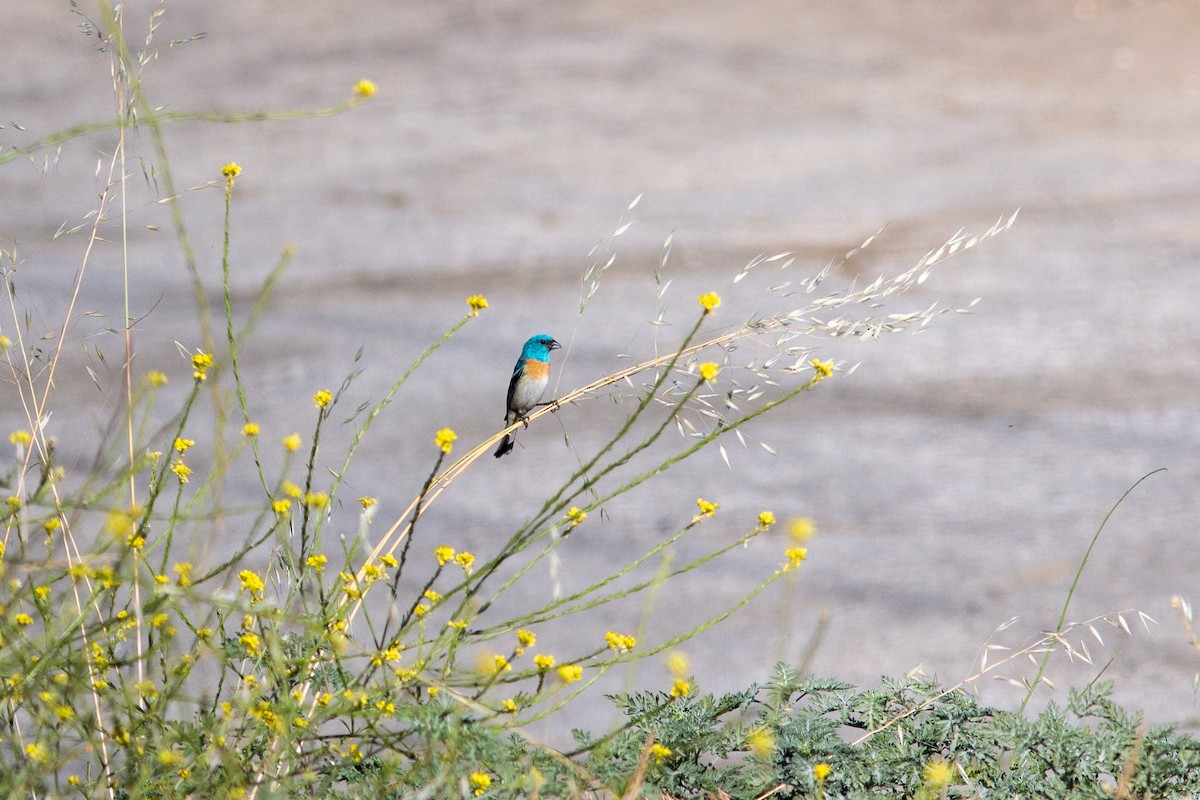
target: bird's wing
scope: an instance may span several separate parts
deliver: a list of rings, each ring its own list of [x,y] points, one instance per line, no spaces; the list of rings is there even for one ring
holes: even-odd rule
[[[524,372],[524,358],[520,358],[515,365],[508,389],[506,402],[505,421],[508,422],[509,413],[512,409],[514,396],[518,384]]]

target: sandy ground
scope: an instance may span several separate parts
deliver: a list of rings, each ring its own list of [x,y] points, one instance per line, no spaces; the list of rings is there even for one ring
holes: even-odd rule
[[[697,495],[719,501],[722,510],[679,557],[743,533],[759,511],[816,518],[820,530],[800,580],[775,588],[687,648],[702,688],[719,691],[765,678],[775,658],[796,661],[822,613],[829,627],[810,664],[816,672],[865,684],[918,666],[946,683],[969,676],[997,625],[1019,619],[994,641],[1016,647],[1055,623],[1076,567],[1106,512],[1137,478],[1162,466],[1112,517],[1072,602],[1071,619],[1136,608],[1158,620],[1145,631],[1131,611],[1132,637],[1102,625],[1104,645],[1087,636],[1095,663],[1057,668],[1058,700],[1106,667],[1121,702],[1146,709],[1151,720],[1196,726],[1196,655],[1168,604],[1174,593],[1194,597],[1200,467],[1199,196],[1200,52],[1193,46],[1199,7],[1185,2],[746,2],[523,2],[361,3],[335,15],[323,4],[168,3],[143,80],[153,103],[180,111],[284,110],[337,104],[361,76],[379,84],[379,95],[343,116],[261,124],[174,123],[166,129],[172,169],[206,285],[218,287],[222,204],[218,166],[239,162],[232,251],[239,315],[285,243],[298,252],[273,310],[244,354],[254,412],[276,435],[311,426],[308,398],[317,387],[338,385],[362,347],[364,372],[344,398],[345,408],[380,398],[405,364],[463,313],[465,295],[483,292],[492,305],[422,369],[380,420],[349,478],[350,491],[382,498],[378,530],[398,515],[428,470],[428,437],[448,424],[469,444],[496,431],[511,362],[525,336],[544,330],[573,345],[556,366],[562,392],[613,370],[620,352],[649,353],[657,266],[664,240],[673,235],[666,338],[679,335],[700,290],[726,297],[714,328],[768,307],[761,281],[730,282],[754,256],[792,251],[798,276],[809,275],[886,224],[882,237],[829,280],[837,290],[907,268],[962,227],[977,232],[1022,208],[1011,231],[954,260],[888,312],[979,302],[972,315],[939,317],[923,335],[868,343],[813,340],[819,355],[862,367],[750,427],[748,448],[726,444],[731,466],[709,451],[592,517],[561,552],[560,580],[569,587],[649,546],[690,518]],[[88,232],[53,236],[85,221],[102,187],[115,136],[98,134],[2,167],[0,243],[18,249],[17,296],[36,336],[59,325]],[[0,38],[9,64],[0,98],[0,143],[9,148],[113,111],[107,61],[63,1],[10,7]],[[514,458],[478,464],[429,515],[417,546],[445,542],[483,552],[525,519],[577,460],[564,434],[584,453],[616,417],[592,406],[565,409],[528,432]],[[130,252],[139,364],[187,380],[176,346],[201,341],[147,134],[132,133]],[[88,461],[118,399],[120,246],[116,226],[90,259],[55,400],[52,431]],[[777,566],[785,537],[773,534],[680,581],[657,600],[643,641],[654,643],[725,607]],[[595,612],[543,632],[542,644],[560,654],[589,648],[608,629],[632,630],[643,610],[639,604]],[[578,315],[579,280],[595,243],[619,256],[583,315]],[[666,671],[657,660],[600,688],[666,685]],[[990,678],[979,685],[987,702],[1013,707],[1021,693]],[[23,425],[10,381],[0,387],[0,425]],[[510,608],[548,598],[549,574],[529,580]],[[599,699],[559,727],[609,721]],[[133,3],[127,25],[139,42],[152,8]],[[1003,671],[1011,679],[1033,674],[1024,660]],[[621,221],[635,223],[610,246],[606,239]]]

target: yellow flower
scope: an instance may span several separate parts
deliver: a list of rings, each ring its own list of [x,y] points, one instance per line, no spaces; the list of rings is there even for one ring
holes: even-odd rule
[[[379,558],[380,563],[389,568],[397,568],[399,564],[398,560],[390,553],[386,553]]]
[[[376,94],[377,88],[375,83],[368,79],[360,79],[354,87],[354,94],[359,97],[370,98]]]
[[[312,400],[315,406],[319,409],[324,409],[332,403],[333,399],[332,393],[328,389],[323,389],[318,391],[313,395]]]
[[[249,438],[257,437],[260,432],[260,427],[258,424],[251,422],[246,422],[242,429],[242,434]]]
[[[478,316],[479,311],[488,307],[488,302],[483,295],[474,295],[467,298],[467,302],[470,308],[470,316]]]
[[[688,681],[679,678],[675,679],[670,693],[672,697],[681,698],[686,697],[690,694],[692,687]]]
[[[805,541],[812,537],[816,531],[816,526],[815,521],[810,518],[804,517],[802,518],[795,518],[789,521],[789,527],[788,531],[791,538],[799,542]]]
[[[22,429],[12,432],[9,438],[11,443],[23,447],[29,445],[32,438],[31,433],[27,430]]]
[[[578,681],[582,679],[582,666],[575,664],[561,666],[557,670],[557,674],[560,680],[567,685]]]
[[[198,351],[191,359],[194,371],[193,376],[196,381],[205,381],[207,370],[213,365],[213,355]]]
[[[467,576],[471,575],[473,571],[473,566],[475,559],[474,555],[465,551],[457,553],[454,557],[454,560],[462,569]]]
[[[322,572],[323,571],[328,560],[326,556],[318,554],[319,555],[312,555],[307,557],[306,564],[311,568],[318,572]]]
[[[721,302],[720,298],[716,293],[710,292],[701,295],[698,299],[699,303],[704,310],[704,314],[709,314],[714,312]]]
[[[238,576],[243,590],[248,592],[253,599],[261,599],[265,590],[265,584],[262,578],[256,573],[250,570],[242,570]]]
[[[299,486],[292,482],[285,479],[281,484],[280,487],[284,494],[293,499],[301,499],[303,496],[303,491]]]
[[[719,505],[700,498],[697,502],[700,517],[713,517],[718,509]]]
[[[578,525],[584,521],[587,517],[587,513],[576,507],[571,507],[567,513],[567,518],[573,527]]]
[[[775,738],[771,732],[765,729],[758,729],[747,735],[746,742],[750,750],[761,757],[769,754],[774,750],[775,744]]]
[[[819,381],[823,380],[831,375],[834,370],[834,362],[831,360],[823,362],[814,357],[810,362],[814,369],[815,373],[815,379]]]
[[[536,642],[536,634],[527,630],[521,629],[516,632],[518,643],[523,647],[532,647]]]
[[[514,699],[508,698],[502,702],[502,710],[507,713],[513,714],[517,713],[518,709],[517,705]]]
[[[720,371],[720,366],[713,362],[707,362],[699,365],[698,371],[700,376],[703,381],[710,382],[716,378]]]
[[[657,741],[651,745],[649,753],[651,757],[653,757],[656,762],[660,762],[667,757],[671,755],[673,751],[659,743]]]
[[[776,520],[772,512],[768,510],[760,513],[757,520],[759,527],[766,528],[774,524]]]
[[[926,763],[922,771],[923,778],[928,785],[937,789],[941,789],[949,785],[954,773],[954,766],[952,762],[936,758]]]
[[[56,517],[48,519],[42,523],[43,529],[47,535],[51,535],[59,529],[61,525],[60,520]]]
[[[318,509],[324,508],[328,505],[329,497],[327,493],[323,492],[310,492],[305,495],[305,504],[311,507]]]
[[[158,574],[154,576],[154,580],[157,585],[167,585],[169,582],[169,578],[164,574]]]
[[[4,335],[0,335],[0,353],[4,352],[11,345],[11,341],[8,337]]]
[[[469,781],[475,795],[478,796],[484,794],[490,786],[492,781],[490,776],[486,773],[478,772],[473,772],[469,777]]]
[[[533,660],[536,667],[542,671],[547,671],[555,666],[556,660],[554,656],[549,654],[536,654]]]
[[[182,587],[188,587],[191,583],[191,576],[193,569],[193,565],[189,562],[178,562],[173,565],[173,570],[179,575],[178,584]]]
[[[451,547],[443,545],[436,548],[434,554],[438,562],[439,566],[443,566],[448,562],[455,558],[455,550]]]
[[[286,515],[290,512],[291,500],[284,498],[273,501],[272,509],[277,515],[282,516]]]
[[[495,675],[504,671],[511,671],[512,668],[506,657],[500,654],[494,654],[489,657],[485,655],[480,660],[481,671],[488,675]]]
[[[447,623],[447,627],[451,628],[458,631],[462,631],[466,629],[468,623],[464,620],[456,620],[452,619]]]
[[[185,453],[191,446],[195,444],[195,440],[186,439],[177,437],[174,441],[173,446],[174,449],[181,454]]]
[[[184,484],[188,483],[188,478],[192,472],[191,468],[181,461],[177,460],[171,464],[170,471],[176,475],[180,483]]]
[[[156,370],[152,370],[146,373],[145,379],[153,388],[160,388],[168,383],[168,379],[166,375],[160,371]]]
[[[366,510],[371,508],[377,504],[377,499],[370,496],[364,496],[359,498],[359,502],[363,509]]]
[[[605,635],[605,641],[609,649],[613,649],[619,653],[626,653],[633,649],[636,644],[636,639],[632,636],[608,631]]]
[[[302,441],[299,433],[294,433],[283,438],[282,443],[286,450],[290,452],[295,452],[301,445]]]
[[[427,599],[433,603],[436,603],[442,600],[443,596],[435,590],[430,589],[424,591],[423,595],[425,599]]]
[[[22,504],[20,498],[16,496],[8,496],[5,501],[5,504],[10,512],[15,512],[19,510]]]
[[[256,657],[261,654],[262,650],[261,640],[259,636],[251,632],[246,632],[239,637],[239,641],[245,648],[249,656]]]
[[[49,749],[44,745],[40,743],[31,743],[24,746],[24,751],[27,757],[39,764],[47,764],[50,759]]]
[[[823,762],[819,762],[813,766],[813,773],[814,779],[818,782],[822,782],[827,778],[831,771],[831,766],[827,763]]]
[[[20,627],[25,627],[33,623],[33,619],[28,613],[20,612],[13,616],[13,622]]]
[[[666,655],[666,663],[669,671],[674,677],[678,678],[686,676],[691,668],[690,660],[686,654],[679,650],[674,650]]]
[[[137,521],[142,509],[135,507],[128,509],[113,509],[108,512],[105,523],[105,531],[115,539],[129,539],[137,530]]]
[[[798,568],[807,557],[807,549],[803,547],[790,548],[785,550],[785,554],[787,562],[782,569],[786,572]]]
[[[234,180],[242,171],[241,167],[234,162],[230,162],[221,167],[221,173],[228,183],[232,184]]]
[[[440,449],[443,454],[449,454],[452,449],[453,443],[458,437],[456,433],[450,428],[445,428],[438,431],[435,437],[435,445]]]

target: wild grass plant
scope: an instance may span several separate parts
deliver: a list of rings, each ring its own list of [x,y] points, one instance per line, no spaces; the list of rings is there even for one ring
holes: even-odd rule
[[[447,427],[427,438],[427,475],[402,512],[382,526],[376,497],[348,497],[344,478],[364,440],[437,348],[488,310],[486,297],[473,295],[442,337],[415,358],[380,399],[338,420],[333,416],[351,380],[313,388],[310,429],[285,435],[254,415],[243,349],[292,255],[287,250],[270,269],[245,322],[235,318],[230,275],[240,166],[214,164],[212,186],[223,192],[222,302],[214,312],[202,282],[162,131],[172,121],[243,122],[343,113],[372,97],[377,87],[364,79],[346,102],[318,110],[215,115],[163,110],[142,92],[141,71],[153,62],[161,4],[130,48],[124,7],[101,1],[84,25],[111,63],[118,114],[0,154],[0,163],[40,158],[85,136],[110,135],[104,190],[86,228],[75,285],[60,326],[37,331],[17,291],[26,271],[12,246],[4,250],[6,401],[26,422],[12,433],[0,575],[0,789],[11,797],[431,797],[974,796],[1099,796],[1105,774],[1125,797],[1195,790],[1200,756],[1194,743],[1165,729],[1147,730],[1092,686],[1032,720],[979,707],[961,688],[1017,657],[1069,649],[1069,624],[948,690],[912,677],[863,692],[779,666],[771,683],[721,697],[701,694],[679,646],[721,621],[779,580],[795,580],[806,558],[811,524],[793,520],[773,571],[714,606],[700,624],[653,642],[635,636],[636,621],[573,653],[539,648],[539,626],[654,593],[682,575],[705,569],[779,523],[770,511],[731,524],[738,532],[717,547],[680,564],[661,556],[721,513],[708,498],[675,512],[675,531],[585,585],[529,607],[497,602],[523,581],[540,581],[559,548],[588,533],[590,518],[695,453],[742,435],[740,428],[854,367],[818,357],[814,347],[824,339],[920,330],[951,308],[892,313],[887,305],[924,282],[938,264],[1007,229],[1015,214],[975,237],[957,234],[906,270],[868,284],[830,289],[841,263],[805,276],[788,252],[754,259],[734,276],[729,291],[740,291],[747,275],[763,273],[773,311],[750,319],[722,320],[720,292],[705,292],[684,312],[657,311],[655,351],[625,368],[563,393],[529,420],[596,397],[609,396],[622,408],[621,421],[570,472],[554,476],[544,500],[487,552],[469,552],[459,542],[416,539],[425,514],[505,434],[468,444]],[[61,456],[52,415],[79,297],[98,240],[125,238],[134,128],[146,134],[155,175],[195,297],[199,329],[172,332],[181,345],[177,374],[141,369],[130,339],[139,315],[127,287],[147,265],[125,259],[121,419],[89,467]],[[661,654],[672,668],[669,687],[614,698],[627,719],[611,731],[577,733],[573,748],[551,747],[528,732],[617,666]],[[249,475],[257,499],[249,509],[228,504],[223,488],[232,475]],[[594,255],[581,283],[581,315],[614,259]],[[216,532],[236,546],[203,562],[191,560],[189,544]],[[179,406],[163,412],[162,390],[169,380],[188,384]],[[668,288],[669,239],[655,276],[661,302]],[[329,425],[350,427],[347,446],[329,453]],[[205,464],[191,456],[198,440],[214,451]]]

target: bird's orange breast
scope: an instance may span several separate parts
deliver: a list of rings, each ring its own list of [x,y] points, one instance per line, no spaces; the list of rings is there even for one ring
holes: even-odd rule
[[[548,362],[531,359],[527,359],[525,363],[523,371],[526,378],[535,380],[542,379],[548,379],[550,372],[550,366]]]

